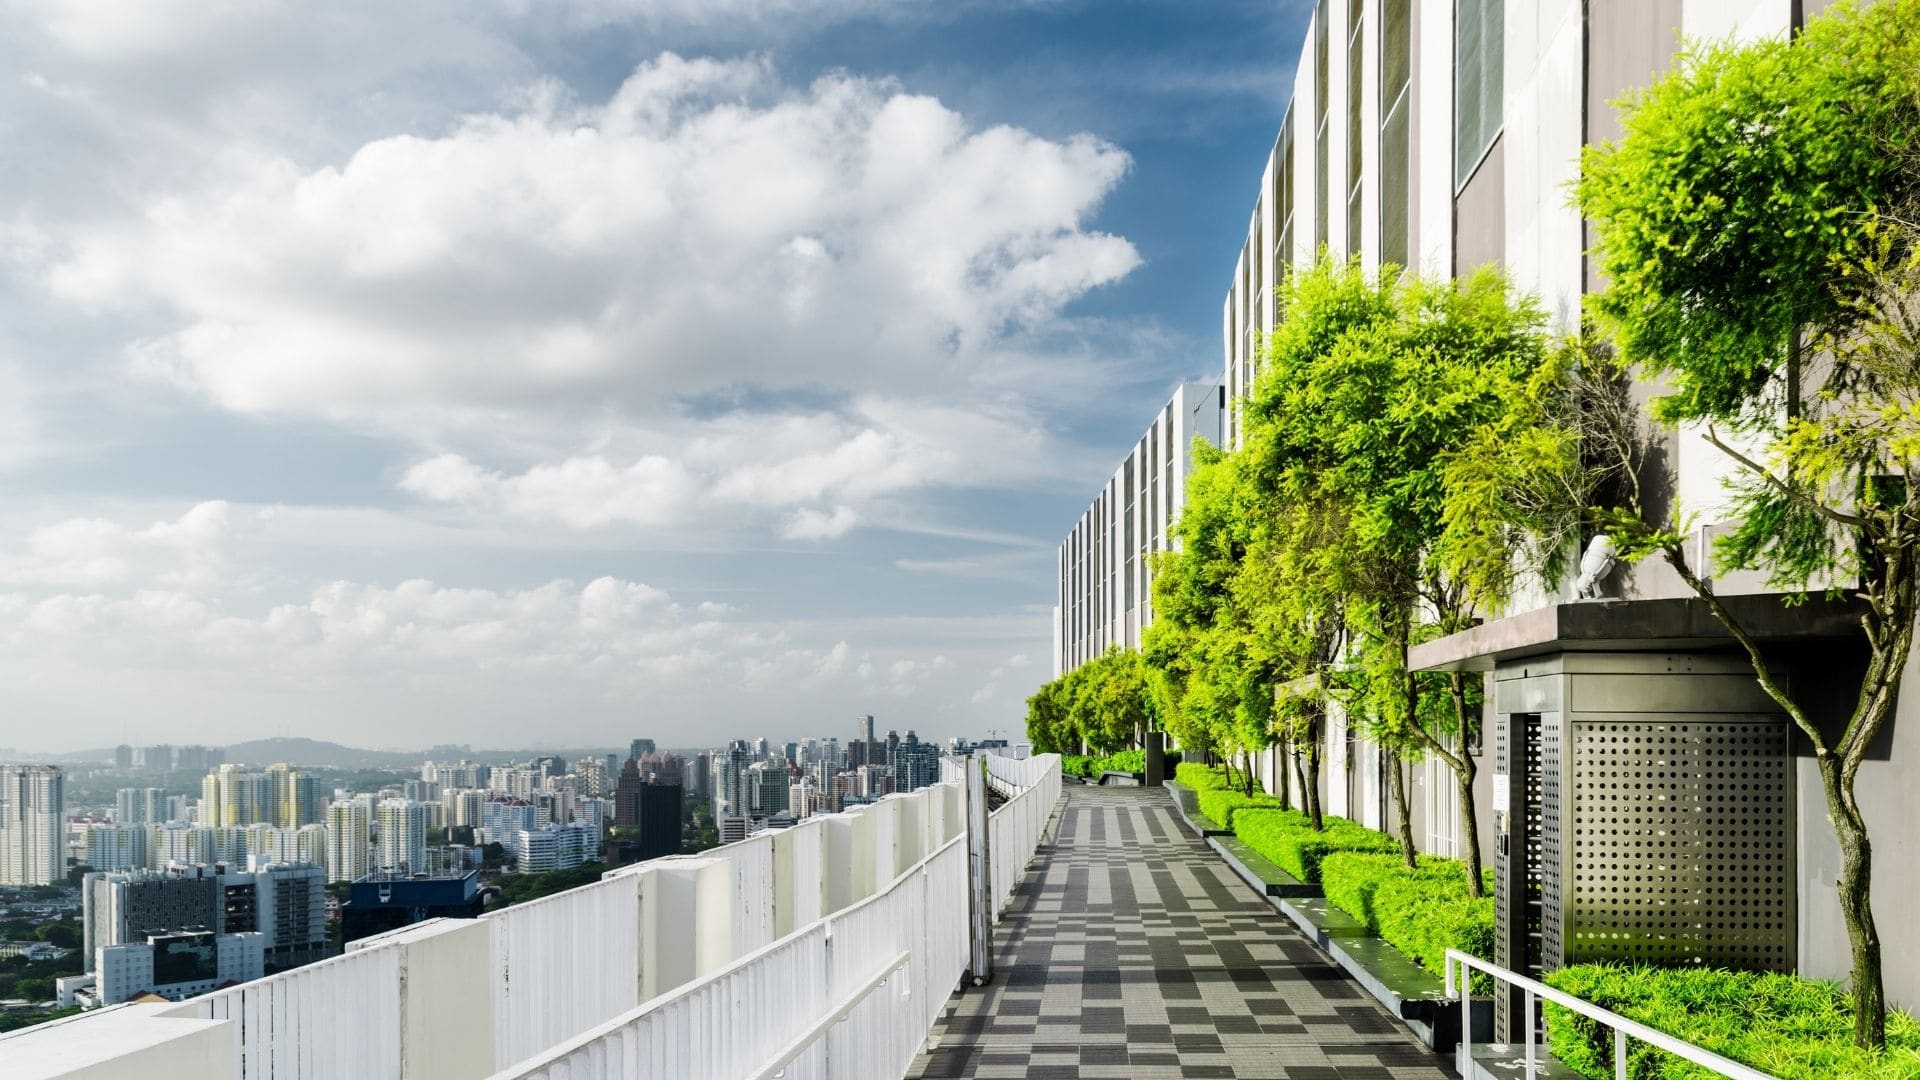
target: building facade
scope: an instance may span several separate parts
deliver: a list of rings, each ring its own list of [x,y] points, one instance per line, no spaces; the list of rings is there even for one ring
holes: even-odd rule
[[[1110,647],[1139,648],[1141,631],[1152,622],[1148,557],[1172,546],[1171,527],[1184,500],[1194,438],[1220,444],[1223,396],[1219,386],[1207,382],[1183,384],[1162,408],[1058,548],[1056,602],[1053,615],[1053,672],[1057,677],[1104,653]]]
[[[1485,728],[1468,748],[1483,760],[1475,795],[1481,851],[1500,874],[1501,962],[1528,972],[1589,959],[1649,959],[1795,970],[1813,977],[1845,978],[1849,953],[1833,885],[1839,859],[1812,762],[1737,650],[1731,653],[1677,576],[1654,560],[1611,573],[1611,605],[1573,605],[1569,584],[1536,582],[1497,622],[1417,649],[1415,665],[1487,672]],[[1579,175],[1582,147],[1621,135],[1616,100],[1667,71],[1684,42],[1786,36],[1826,2],[1671,0],[1629,5],[1473,0],[1421,5],[1402,0],[1320,0],[1300,50],[1291,97],[1256,191],[1245,239],[1233,264],[1222,312],[1224,440],[1241,440],[1238,405],[1258,380],[1261,342],[1283,316],[1277,294],[1287,271],[1321,253],[1374,271],[1405,266],[1429,276],[1463,275],[1487,263],[1500,267],[1517,289],[1537,297],[1557,334],[1581,328],[1586,294],[1605,286],[1587,252],[1588,226],[1567,195]],[[1727,524],[1721,485],[1732,464],[1700,438],[1655,427],[1656,486],[1698,517],[1698,552]],[[1384,828],[1390,811],[1382,755],[1334,719],[1326,730],[1324,801],[1328,811]],[[1920,1003],[1920,929],[1896,918],[1891,899],[1920,888],[1920,863],[1896,844],[1874,866],[1889,997],[1908,1006]],[[1766,628],[1798,677],[1835,682],[1830,710],[1846,695],[1832,675],[1860,662],[1850,622],[1803,610]],[[1662,806],[1612,807],[1613,827],[1601,834],[1587,817],[1605,809],[1572,796],[1592,769],[1658,775],[1677,744],[1699,757],[1681,776],[1708,786],[1696,793],[1668,774]],[[1433,762],[1412,769],[1410,803],[1419,846],[1437,854],[1458,855],[1464,837],[1450,774]],[[1862,767],[1858,795],[1869,822],[1905,822],[1920,752],[1896,737]],[[1625,907],[1607,907],[1638,841],[1684,837],[1694,873],[1664,876]],[[1682,819],[1672,807],[1708,805],[1722,782],[1761,792],[1750,807]],[[1772,899],[1760,911],[1716,900],[1707,881]],[[1723,598],[1764,593],[1761,582],[1734,578],[1714,582]],[[1908,695],[1894,725],[1920,709],[1920,695]],[[1280,760],[1258,764],[1271,790]],[[1779,602],[1755,595],[1752,610],[1779,610]],[[1676,922],[1660,912],[1709,913]]]
[[[371,869],[371,817],[365,803],[350,800],[334,802],[327,808],[326,863],[328,882],[350,882],[366,875]]]
[[[425,804],[405,799],[387,799],[380,802],[375,817],[377,833],[375,869],[391,872],[407,872],[425,868],[427,815]]]
[[[64,774],[58,767],[47,765],[0,765],[0,885],[27,886],[56,884],[65,880],[64,832],[65,828]]]

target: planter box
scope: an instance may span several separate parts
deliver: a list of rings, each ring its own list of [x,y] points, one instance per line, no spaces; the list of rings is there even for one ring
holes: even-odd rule
[[[1112,770],[1106,770],[1096,782],[1102,786],[1143,786],[1143,774]]]
[[[1243,880],[1268,897],[1304,898],[1319,897],[1323,895],[1321,886],[1300,881],[1261,855],[1236,836],[1229,834],[1208,837],[1206,842]]]
[[[1523,1047],[1510,1044],[1484,1044],[1476,1038],[1472,1046],[1472,1062],[1461,1061],[1460,1047],[1456,1047],[1454,1057],[1456,1069],[1465,1080],[1509,1080],[1525,1076]],[[1582,1080],[1579,1074],[1563,1065],[1549,1055],[1543,1043],[1536,1045],[1536,1067],[1533,1076],[1541,1080]]]
[[[1229,836],[1233,835],[1231,830],[1217,827],[1198,810],[1196,793],[1191,789],[1169,780],[1164,786],[1169,792],[1174,804],[1177,815],[1195,835],[1200,837]]]

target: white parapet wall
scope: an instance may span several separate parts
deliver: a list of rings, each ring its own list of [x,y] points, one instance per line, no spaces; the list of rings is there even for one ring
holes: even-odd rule
[[[670,857],[609,871],[599,882],[471,919],[438,919],[354,943],[339,957],[181,1003],[108,1009],[0,1036],[0,1074],[10,1077],[232,1077],[236,1080],[435,1080],[488,1075],[541,1077],[670,1076],[898,1077],[919,1047],[966,964],[968,937],[964,791],[957,778],[691,856]],[[1060,790],[1058,757],[989,760],[988,769],[1009,800],[990,817],[992,893],[1003,906],[1030,861]]]

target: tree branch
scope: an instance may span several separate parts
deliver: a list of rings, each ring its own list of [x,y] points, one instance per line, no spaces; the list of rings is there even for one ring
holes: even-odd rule
[[[1836,523],[1865,531],[1871,527],[1865,518],[1834,509],[1784,481],[1766,468],[1722,441],[1713,427],[1709,426],[1703,438],[1780,493],[1802,504],[1816,513]]]

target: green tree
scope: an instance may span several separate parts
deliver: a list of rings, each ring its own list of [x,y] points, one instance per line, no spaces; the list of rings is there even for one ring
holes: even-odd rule
[[[1340,515],[1334,559],[1316,559],[1315,570],[1339,591],[1354,664],[1340,679],[1349,713],[1388,754],[1397,832],[1408,865],[1415,861],[1405,769],[1410,762],[1431,755],[1455,773],[1471,889],[1480,890],[1479,855],[1471,789],[1478,768],[1469,748],[1478,692],[1465,673],[1419,676],[1408,665],[1409,650],[1423,635],[1464,629],[1487,600],[1504,601],[1498,577],[1465,556],[1451,562],[1438,557],[1449,534],[1450,462],[1491,431],[1509,428],[1548,360],[1540,308],[1489,268],[1461,280],[1433,281],[1387,269],[1377,275],[1324,260],[1291,276],[1281,296],[1284,318],[1268,341],[1263,370],[1248,404],[1248,441],[1262,485],[1282,505],[1324,507]],[[1327,551],[1328,537],[1293,528],[1281,541]],[[1471,549],[1476,560],[1511,561],[1510,547]]]
[[[1605,506],[1600,518],[1627,558],[1660,557],[1699,596],[1750,656],[1759,683],[1810,741],[1843,861],[1836,887],[1851,943],[1856,1043],[1879,1048],[1886,1040],[1880,945],[1871,907],[1871,841],[1854,789],[1867,748],[1892,714],[1913,644],[1920,538],[1920,325],[1910,305],[1920,282],[1908,231],[1883,223],[1885,212],[1911,214],[1920,174],[1915,167],[1915,132],[1920,130],[1920,2],[1885,0],[1863,7],[1838,4],[1793,39],[1701,46],[1685,54],[1670,75],[1625,102],[1622,140],[1588,150],[1578,191],[1609,284],[1595,304],[1625,363],[1664,380],[1673,392],[1655,402],[1659,420],[1696,422],[1733,465],[1734,529],[1715,546],[1720,568],[1761,570],[1790,595],[1840,582],[1863,601],[1868,664],[1838,737],[1823,729],[1782,682],[1752,636],[1714,592],[1705,568],[1686,560],[1684,510],[1656,520],[1636,501]],[[1811,395],[1803,384],[1809,344],[1832,356],[1832,367]],[[1632,441],[1617,422],[1600,433],[1614,446]]]

